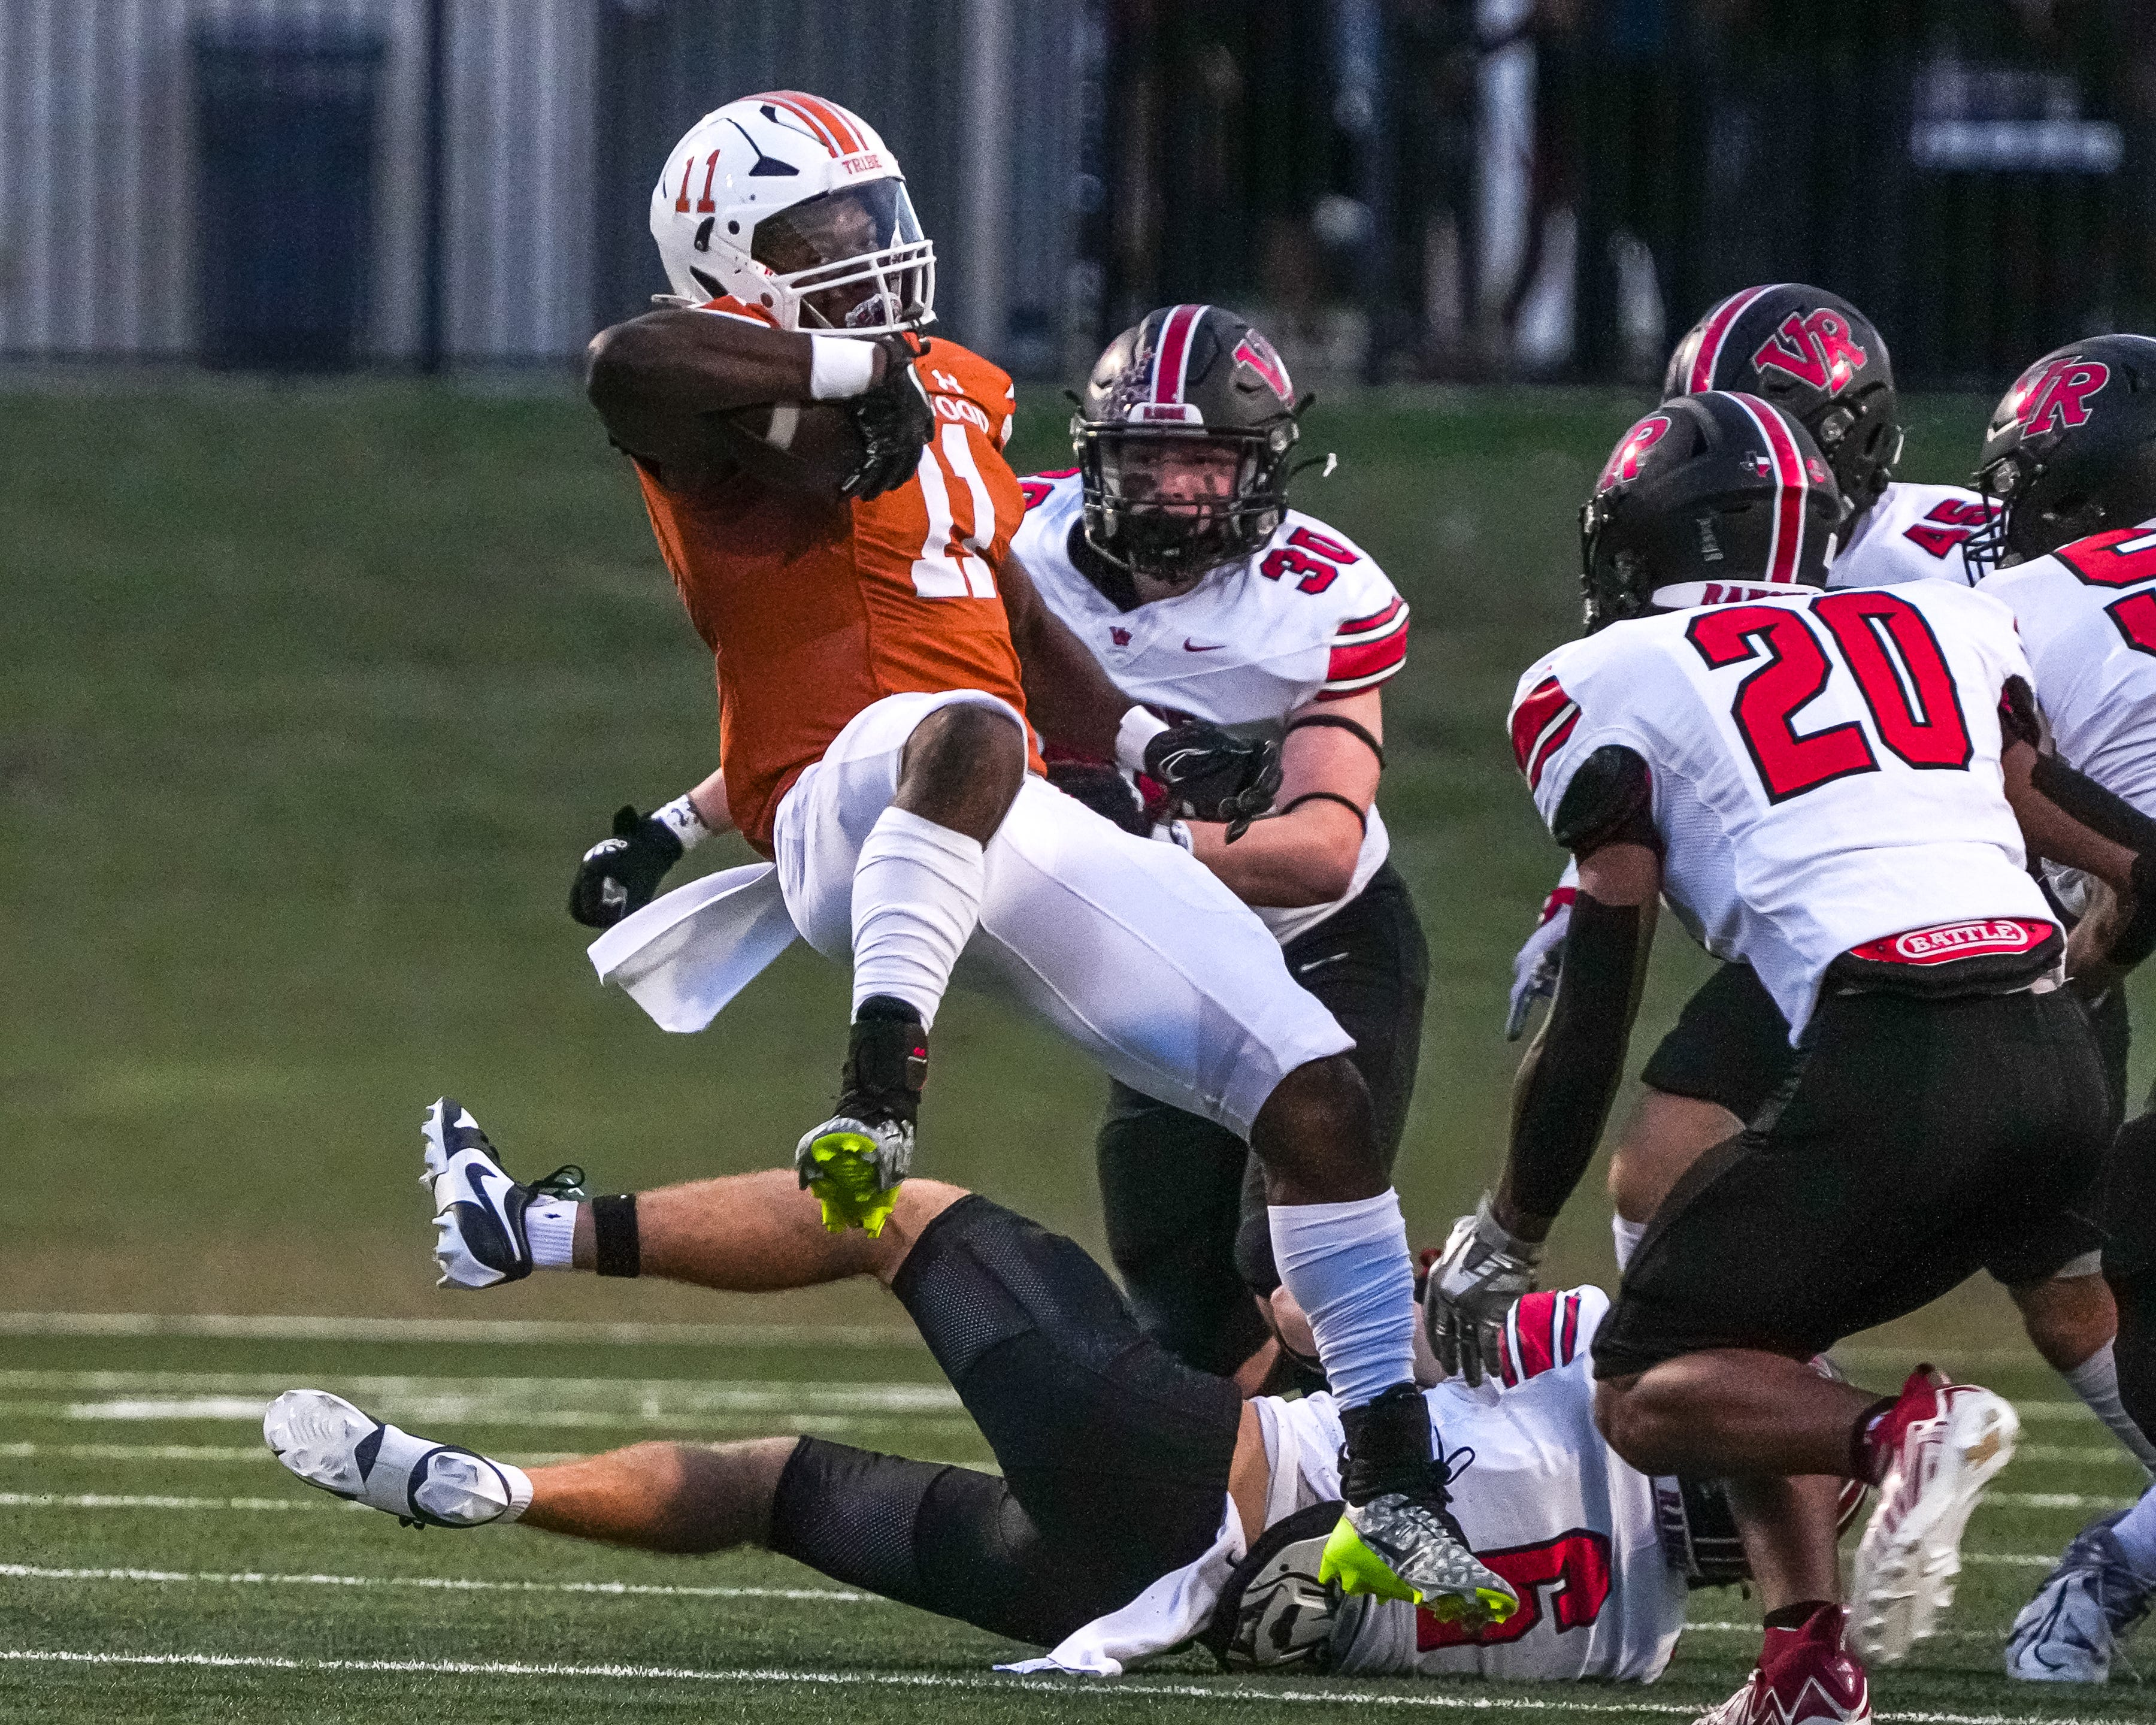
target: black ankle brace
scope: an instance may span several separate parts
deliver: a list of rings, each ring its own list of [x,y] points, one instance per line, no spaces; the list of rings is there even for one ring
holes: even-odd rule
[[[1348,1452],[1342,1472],[1342,1497],[1348,1504],[1359,1506],[1388,1492],[1425,1494],[1439,1483],[1434,1466],[1428,1409],[1421,1392],[1410,1382],[1391,1387],[1368,1404],[1339,1410]]]
[[[594,1197],[590,1202],[593,1224],[596,1274],[603,1276],[635,1277],[640,1274],[640,1251],[635,1194],[626,1194]]]
[[[850,1031],[849,1051],[841,1078],[844,1091],[884,1105],[899,1117],[913,1122],[927,1070],[927,1035],[916,1013],[910,1005],[888,997],[875,996],[864,1002]]]

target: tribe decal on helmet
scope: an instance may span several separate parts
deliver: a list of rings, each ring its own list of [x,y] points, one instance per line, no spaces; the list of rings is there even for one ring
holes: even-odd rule
[[[1747,288],[1721,300],[1682,339],[1673,352],[1665,381],[1665,395],[1695,394],[1711,390],[1737,391],[1763,397],[1798,421],[1817,443],[1845,497],[1860,509],[1876,500],[1889,482],[1903,441],[1890,360],[1884,339],[1862,313],[1838,296],[1803,284],[1781,283]]]
[[[783,329],[822,329],[862,336],[920,327],[933,320],[934,249],[920,230],[898,162],[873,128],[850,110],[808,93],[781,90],[735,100],[704,116],[674,147],[652,193],[649,224],[676,297],[694,305],[729,297]]]

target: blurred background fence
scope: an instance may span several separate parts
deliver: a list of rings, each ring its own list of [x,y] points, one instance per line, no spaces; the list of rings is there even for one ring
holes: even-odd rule
[[[944,259],[942,308],[952,331],[1029,376],[1070,376],[1114,329],[1154,302],[1209,297],[1263,311],[1313,375],[1639,378],[1718,293],[1758,279],[1810,279],[1843,290],[1893,334],[1902,369],[1922,381],[1989,384],[2058,340],[2156,316],[2156,9],[2143,0],[0,0],[0,354],[298,367],[561,362],[661,284],[644,225],[647,190],[671,139],[718,101],[768,86],[808,86],[863,111],[899,151]]]

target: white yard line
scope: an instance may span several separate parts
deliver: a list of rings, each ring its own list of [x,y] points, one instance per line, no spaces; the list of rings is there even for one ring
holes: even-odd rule
[[[1043,1694],[1113,1702],[1132,1696],[1177,1697],[1231,1703],[1400,1707],[1466,1712],[1532,1712],[1668,1716],[1697,1714],[1698,1703],[1557,1699],[1375,1690],[1347,1681],[1334,1691],[1260,1688],[1229,1682],[1211,1685],[1127,1678],[1109,1681],[920,1672],[816,1671],[763,1668],[710,1668],[495,1661],[328,1660],[192,1653],[134,1654],[31,1649],[0,1649],[0,1662],[100,1666],[172,1666],[212,1669],[283,1671],[313,1674],[403,1674]],[[2114,1716],[1964,1714],[1928,1712],[1881,1712],[1874,1717],[1897,1725],[2113,1725]]]
[[[0,1337],[170,1337],[198,1339],[562,1345],[583,1343],[715,1348],[918,1349],[925,1345],[911,1326],[672,1323],[427,1318],[403,1319],[302,1316],[192,1315],[18,1312],[0,1313]]]
[[[68,1583],[126,1582],[148,1584],[283,1587],[315,1586],[352,1589],[409,1589],[440,1591],[583,1594],[610,1597],[664,1597],[773,1599],[853,1604],[889,1604],[879,1596],[855,1590],[747,1586],[643,1584],[617,1582],[552,1582],[404,1576],[357,1576],[319,1574],[180,1572],[137,1568],[68,1568],[0,1563],[0,1580],[33,1580]]]
[[[265,1445],[241,1445],[84,1444],[51,1444],[35,1442],[0,1442],[0,1460],[106,1461],[120,1463],[270,1463],[276,1459]],[[509,1451],[495,1458],[523,1466],[542,1466],[580,1459],[588,1452],[574,1450]]]
[[[901,1409],[945,1409],[958,1406],[957,1393],[944,1381],[732,1378],[721,1374],[664,1378],[465,1375],[354,1374],[331,1372],[327,1378],[357,1396],[468,1397],[552,1405],[581,1399],[644,1403],[663,1399],[719,1409],[767,1407],[790,1398],[793,1404],[823,1411]],[[0,1369],[0,1389],[118,1395],[275,1394],[295,1385],[291,1372],[97,1371],[38,1368]]]

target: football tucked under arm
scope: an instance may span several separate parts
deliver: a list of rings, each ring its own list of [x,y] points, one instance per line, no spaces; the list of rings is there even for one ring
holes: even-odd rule
[[[780,490],[837,496],[844,480],[861,465],[866,449],[852,416],[841,403],[778,403],[753,404],[714,416],[734,461],[756,478]]]

